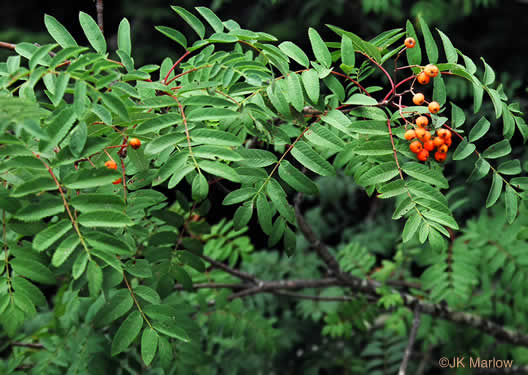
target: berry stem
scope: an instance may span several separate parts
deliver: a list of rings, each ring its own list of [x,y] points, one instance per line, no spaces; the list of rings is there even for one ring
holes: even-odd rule
[[[174,64],[169,70],[166,75],[164,79],[164,84],[166,84],[167,86],[168,82],[167,81],[169,76],[175,68],[179,65],[182,60],[190,54],[190,52],[188,49]]]
[[[395,92],[396,89],[400,86],[409,81],[416,78],[415,77],[413,74],[412,76],[408,77],[394,85],[384,98],[383,101],[387,101]]]
[[[357,81],[353,79],[347,75],[337,72],[333,71],[330,73],[332,74],[343,77],[347,79],[352,82],[361,89],[364,93],[370,97],[371,96],[369,92]]]

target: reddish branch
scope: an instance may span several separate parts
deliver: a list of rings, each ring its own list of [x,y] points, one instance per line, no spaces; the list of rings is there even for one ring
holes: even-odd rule
[[[15,44],[4,42],[0,41],[0,46],[1,48],[5,48],[15,50],[16,46]]]

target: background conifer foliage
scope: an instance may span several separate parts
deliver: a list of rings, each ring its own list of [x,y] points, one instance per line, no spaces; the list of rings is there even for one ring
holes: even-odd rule
[[[135,57],[134,26],[124,17],[114,31],[104,27],[104,1],[96,0],[93,15],[80,11],[77,20],[83,36],[74,36],[56,16],[42,15],[50,43],[0,41],[9,55],[0,65],[0,207],[2,224],[0,274],[0,372],[8,374],[243,374],[247,373],[366,374],[451,374],[439,359],[457,357],[510,360],[514,368],[495,370],[506,373],[526,371],[528,364],[528,253],[527,158],[524,151],[528,130],[520,104],[514,100],[484,57],[477,61],[455,46],[448,35],[419,16],[398,27],[364,38],[340,26],[307,27],[308,48],[220,17],[208,7],[169,6],[173,26],[155,26],[156,36],[173,42],[171,55],[142,66]]]

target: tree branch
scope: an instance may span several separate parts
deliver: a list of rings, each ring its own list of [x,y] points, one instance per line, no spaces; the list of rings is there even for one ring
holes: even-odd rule
[[[416,338],[418,327],[420,323],[420,314],[418,310],[415,309],[413,322],[407,346],[405,350],[403,359],[399,369],[398,375],[405,375],[408,364],[409,359],[411,355],[414,342]]]
[[[245,280],[255,284],[257,284],[261,281],[254,276],[249,274],[242,271],[236,270],[228,266],[209,257],[205,255],[201,255],[201,258],[205,260],[214,266],[214,267],[219,268],[232,275],[243,280]]]
[[[528,335],[502,326],[480,316],[470,313],[454,311],[443,304],[434,304],[423,301],[409,294],[393,289],[392,293],[398,293],[403,300],[403,304],[411,309],[433,316],[445,319],[457,324],[468,326],[486,333],[501,341],[528,347]],[[300,210],[301,194],[298,194],[295,199],[295,210],[299,226],[303,234],[307,240],[315,249],[317,253],[321,258],[334,273],[338,279],[354,290],[373,296],[379,299],[378,288],[385,285],[376,281],[363,279],[341,272],[338,262],[329,251],[325,244],[318,239],[309,225],[305,220]]]

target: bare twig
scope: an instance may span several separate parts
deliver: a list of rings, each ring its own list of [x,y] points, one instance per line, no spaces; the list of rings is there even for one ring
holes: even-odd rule
[[[415,309],[413,322],[409,337],[408,343],[406,348],[402,362],[399,369],[398,375],[405,375],[408,364],[409,359],[411,355],[419,324],[420,324],[420,314],[418,310]]]
[[[13,346],[30,348],[35,349],[43,349],[44,347],[42,344],[38,343],[26,343],[16,342],[12,342],[11,345]]]
[[[212,265],[217,268],[219,268],[230,274],[243,280],[245,280],[255,284],[257,284],[261,281],[254,276],[249,274],[242,271],[236,270],[228,266],[209,257],[205,255],[201,255],[201,257]]]
[[[103,0],[96,0],[97,21],[99,27],[102,33],[104,30],[103,23],[104,25],[103,19],[104,9]]]

